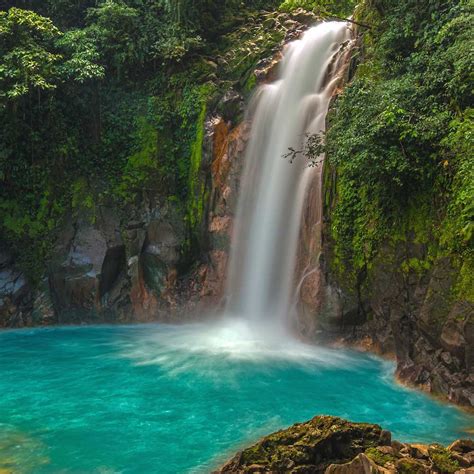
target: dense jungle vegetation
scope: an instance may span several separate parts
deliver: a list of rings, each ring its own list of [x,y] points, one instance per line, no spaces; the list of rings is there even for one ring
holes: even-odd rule
[[[469,0],[367,0],[356,9],[355,18],[364,25],[360,62],[355,78],[337,102],[329,119],[331,124],[326,143],[330,164],[337,169],[337,203],[332,212],[331,230],[336,246],[336,265],[340,274],[355,281],[358,275],[369,273],[381,248],[409,242],[428,245],[429,251],[424,257],[407,259],[402,270],[423,273],[439,258],[449,256],[460,275],[454,297],[474,301],[474,165],[473,144],[474,136],[472,100],[474,62],[474,3]]]
[[[184,207],[190,228],[200,217],[203,205],[194,181],[200,162],[204,119],[210,106],[232,85],[247,95],[256,82],[251,70],[285,35],[265,20],[264,11],[288,11],[302,6],[325,17],[350,15],[358,2],[347,0],[27,0],[0,1],[0,237],[15,254],[19,265],[33,277],[41,273],[50,253],[55,232],[66,214],[87,211],[93,220],[95,207],[102,202],[113,202],[118,206],[133,202],[151,188]],[[362,44],[357,53],[358,69],[349,86],[335,104],[326,143],[330,163],[337,171],[337,199],[331,222],[336,248],[338,272],[355,279],[360,272],[368,270],[382,245],[405,239],[409,232],[415,241],[430,243],[430,252],[425,259],[408,259],[407,268],[423,271],[442,255],[454,257],[462,275],[457,291],[473,300],[472,275],[474,267],[474,182],[472,86],[473,82],[473,4],[471,0],[363,0],[355,9],[355,20],[361,24]]]
[[[0,239],[15,253],[19,266],[34,278],[41,273],[50,254],[55,232],[66,214],[87,211],[93,220],[96,206],[101,202],[132,203],[145,191],[151,188],[185,207],[189,226],[199,219],[202,208],[193,182],[199,167],[205,115],[208,105],[238,80],[240,89],[249,92],[256,80],[250,75],[258,61],[283,39],[283,33],[262,23],[262,11],[289,11],[300,6],[317,10],[321,14],[345,14],[352,10],[352,2],[292,0],[167,0],[1,0],[0,5],[0,220]]]

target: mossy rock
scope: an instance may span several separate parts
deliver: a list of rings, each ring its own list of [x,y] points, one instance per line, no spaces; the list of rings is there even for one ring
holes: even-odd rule
[[[367,457],[373,461],[378,465],[383,466],[388,463],[394,463],[396,460],[395,456],[382,452],[380,449],[376,448],[369,448],[365,453]]]
[[[424,474],[428,472],[427,468],[420,462],[411,458],[407,458],[405,459],[401,459],[397,462],[396,466],[397,470],[400,474]]]
[[[243,473],[259,471],[286,472],[290,473],[303,472],[323,473],[330,464],[350,462],[356,455],[383,443],[382,429],[378,425],[361,423],[353,423],[333,416],[317,416],[308,422],[294,425],[287,429],[279,431],[264,438],[256,444],[238,454],[217,472],[231,473],[236,472]]]
[[[429,449],[429,455],[435,469],[442,474],[450,474],[454,473],[460,469],[459,463],[458,463],[447,449],[440,445],[432,445]]]

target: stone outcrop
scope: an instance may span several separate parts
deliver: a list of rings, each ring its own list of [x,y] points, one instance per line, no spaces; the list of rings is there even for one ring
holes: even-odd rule
[[[4,250],[0,252],[0,326],[21,326],[25,324],[25,313],[29,310],[31,303],[31,298],[28,284],[24,275],[14,267],[12,257]]]
[[[51,324],[66,324],[88,322],[105,322],[145,321],[174,318],[176,302],[176,275],[181,256],[180,250],[185,234],[182,215],[169,203],[161,202],[156,196],[152,202],[145,200],[143,207],[135,207],[122,212],[112,206],[99,208],[94,219],[86,214],[70,217],[57,238],[54,254],[41,285],[31,285],[23,274],[16,269],[14,260],[3,251],[0,266],[0,327],[18,327]]]
[[[340,277],[334,270],[333,243],[329,234],[330,212],[327,210],[324,236],[325,242],[322,263],[326,290],[318,320],[319,335],[325,340],[334,341],[394,358],[397,363],[397,377],[403,382],[420,388],[429,393],[468,407],[474,407],[474,361],[472,349],[474,345],[474,305],[467,301],[460,301],[453,296],[459,270],[449,258],[440,258],[428,269],[423,270],[407,268],[406,262],[424,259],[428,251],[427,245],[415,243],[408,234],[406,240],[383,248],[369,271],[360,273],[355,284]]]
[[[435,474],[462,474],[474,471],[474,443],[470,440],[458,440],[446,448],[440,445],[406,444],[391,440],[391,434],[377,425],[360,423],[352,423],[336,417],[326,416],[317,416],[308,422],[298,424],[265,437],[254,445],[238,453],[216,472],[221,473],[254,473],[369,474]]]
[[[14,260],[10,254],[4,249],[0,249],[0,328],[5,327],[20,327],[36,325],[44,325],[53,324],[57,322],[50,295],[48,283],[46,280],[41,281],[34,290],[24,274],[16,268]]]
[[[244,473],[259,472],[317,473],[324,472],[327,467],[333,463],[350,461],[353,457],[371,447],[377,446],[383,442],[388,442],[385,432],[377,425],[353,423],[334,417],[324,416],[318,416],[306,423],[296,424],[286,430],[282,430],[266,437],[253,446],[239,453],[218,471],[224,473],[240,472]]]
[[[191,290],[188,294],[189,305],[195,310],[200,310],[219,307],[223,297],[230,254],[229,250],[237,204],[237,199],[240,179],[243,163],[243,155],[250,130],[249,124],[245,121],[235,125],[225,120],[224,116],[217,116],[210,121],[206,138],[210,155],[212,181],[208,206],[206,223],[207,249],[202,262],[189,278]]]

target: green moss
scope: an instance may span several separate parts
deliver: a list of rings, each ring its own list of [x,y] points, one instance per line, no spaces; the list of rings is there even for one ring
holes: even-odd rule
[[[196,135],[191,147],[190,163],[189,167],[188,184],[189,188],[188,207],[188,221],[192,231],[194,231],[196,227],[202,220],[204,209],[205,186],[204,181],[199,179],[199,173],[201,169],[203,145],[204,141],[205,126],[205,122],[207,106],[203,101],[196,125]]]
[[[402,459],[397,462],[397,471],[401,474],[423,474],[426,472],[426,468],[423,464],[413,459]]]
[[[324,199],[323,203],[327,213],[331,205],[333,192],[332,179],[334,173],[335,175],[335,170],[330,167],[327,163],[324,163],[323,170],[323,185]]]
[[[462,261],[460,263],[460,268],[456,284],[454,288],[454,292],[455,296],[461,300],[464,300],[469,302],[474,303],[474,250],[470,250],[464,253]]]
[[[381,466],[384,466],[385,464],[390,462],[392,463],[397,459],[393,456],[388,454],[382,453],[379,449],[375,448],[368,448],[370,449],[366,450],[365,454],[377,464]]]
[[[316,459],[319,466],[350,461],[353,457],[369,448],[375,447],[380,439],[381,430],[380,426],[361,423],[351,423],[336,417],[318,416],[306,423],[295,424],[287,429],[269,435],[253,446],[243,451],[239,461],[239,473],[241,468],[256,464],[264,466],[264,471],[289,472],[289,466],[297,471],[298,466],[304,467],[308,472],[315,468],[314,463]],[[326,450],[328,445],[333,445],[338,447],[334,452]]]
[[[156,178],[159,172],[158,151],[158,133],[155,127],[144,116],[137,118],[137,134],[138,150],[128,157],[121,179],[118,185],[115,189],[115,194],[126,202],[130,202],[152,181]]]
[[[91,222],[95,222],[96,216],[96,199],[91,190],[89,185],[84,177],[80,177],[73,182],[71,189],[72,194],[71,199],[71,206],[73,211],[79,212],[83,215],[88,216]]]
[[[441,446],[437,446],[430,449],[430,457],[433,462],[434,467],[443,474],[450,474],[454,473],[460,469],[459,464],[451,455],[446,449]]]
[[[248,77],[243,87],[243,93],[248,94],[254,90],[257,84],[257,79],[255,74],[251,73]]]
[[[432,267],[432,263],[427,260],[420,259],[413,257],[402,262],[401,267],[402,272],[406,274],[413,272],[419,275],[423,274]]]

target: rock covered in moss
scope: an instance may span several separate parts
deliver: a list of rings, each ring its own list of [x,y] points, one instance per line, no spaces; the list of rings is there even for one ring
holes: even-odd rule
[[[317,416],[306,423],[300,423],[267,436],[254,445],[238,453],[217,472],[247,474],[245,473],[338,474],[462,474],[474,473],[474,442],[470,440],[458,440],[446,448],[438,444],[427,445],[414,443],[410,444],[391,440],[391,434],[375,424],[353,423],[333,416]]]
[[[383,442],[384,433],[380,426],[372,424],[354,423],[336,417],[326,416],[317,416],[308,422],[296,424],[285,430],[279,431],[262,439],[255,445],[239,453],[217,472],[226,473],[283,472],[294,473],[324,473],[326,468],[331,464],[349,462],[356,456],[369,448],[377,446]]]

